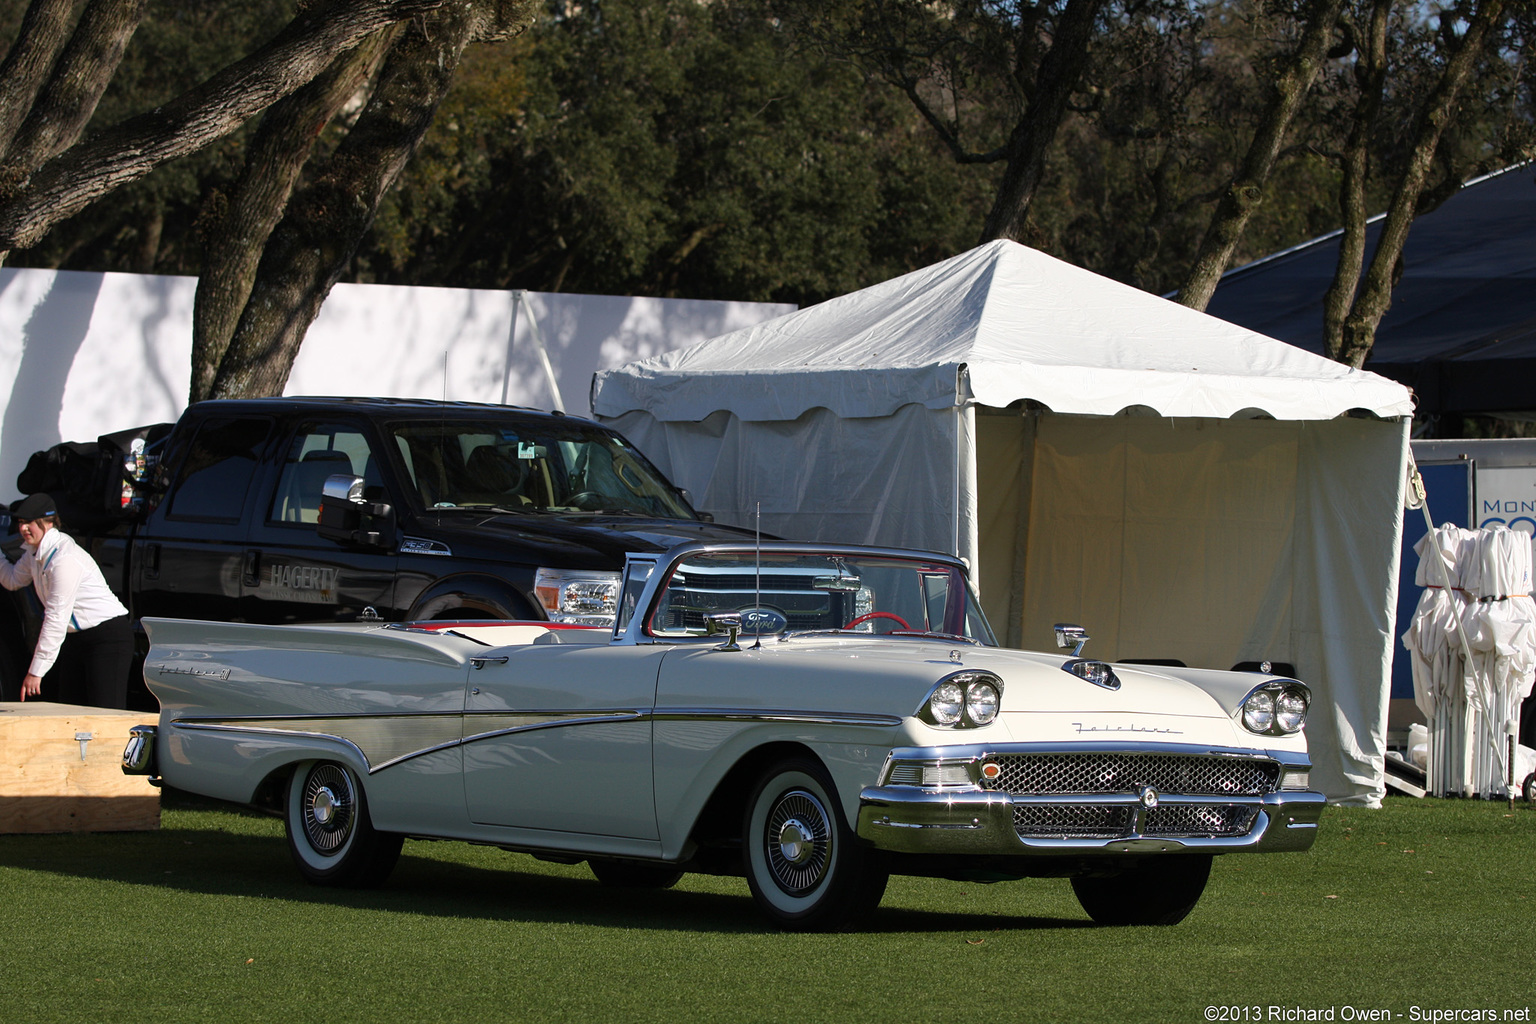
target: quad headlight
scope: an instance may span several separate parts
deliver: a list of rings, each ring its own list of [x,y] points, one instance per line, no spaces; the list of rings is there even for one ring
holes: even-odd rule
[[[1002,688],[1002,681],[990,672],[964,671],[953,674],[938,682],[918,712],[918,716],[933,725],[960,728],[984,726],[994,721],[1000,708]]]
[[[1244,727],[1254,733],[1274,735],[1289,735],[1300,731],[1304,726],[1310,703],[1310,690],[1302,683],[1292,680],[1272,680],[1254,688],[1242,702],[1241,717]]]

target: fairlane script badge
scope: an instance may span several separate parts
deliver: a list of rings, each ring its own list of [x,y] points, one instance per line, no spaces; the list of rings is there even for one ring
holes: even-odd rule
[[[1078,734],[1102,732],[1127,733],[1184,734],[1182,730],[1138,726],[1133,724],[1121,726],[1097,725],[1086,726],[1079,722],[1073,722]]]
[[[225,680],[229,679],[231,672],[230,668],[216,669],[208,669],[186,666],[165,664],[153,667],[154,671],[161,675],[186,675],[212,679]]]

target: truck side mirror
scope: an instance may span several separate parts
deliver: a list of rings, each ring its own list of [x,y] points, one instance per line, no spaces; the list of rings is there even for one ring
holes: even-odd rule
[[[323,538],[354,546],[388,548],[394,543],[395,517],[392,505],[365,501],[363,495],[364,483],[362,478],[348,474],[336,474],[328,477],[323,484],[317,534]]]

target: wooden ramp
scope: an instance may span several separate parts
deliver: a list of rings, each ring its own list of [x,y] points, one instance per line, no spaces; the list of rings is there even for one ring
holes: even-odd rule
[[[123,775],[120,759],[132,726],[155,721],[154,714],[31,701],[21,703],[0,701],[0,833],[155,830],[160,826],[160,793],[147,777]]]

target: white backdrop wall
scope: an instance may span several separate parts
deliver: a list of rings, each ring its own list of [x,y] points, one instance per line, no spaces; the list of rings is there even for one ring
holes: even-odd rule
[[[312,325],[288,381],[285,394],[439,398],[553,408],[558,403],[538,351],[542,340],[567,412],[587,416],[590,380],[595,371],[669,351],[795,310],[792,305],[345,284],[336,286]],[[0,268],[0,380],[10,379],[0,417],[0,501],[18,497],[14,481],[31,453],[63,440],[86,441],[113,430],[175,419],[186,406],[196,278]]]

